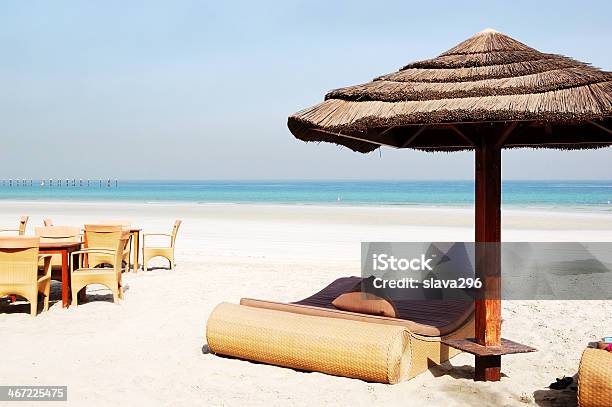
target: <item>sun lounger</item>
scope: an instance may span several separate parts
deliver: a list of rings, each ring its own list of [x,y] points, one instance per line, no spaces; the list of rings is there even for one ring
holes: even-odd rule
[[[351,290],[360,280],[359,276],[339,279],[312,296],[294,303],[283,303],[245,298],[240,301],[240,305],[222,304],[213,311],[208,321],[206,334],[209,348],[219,354],[299,369],[319,371],[332,374],[388,383],[411,379],[434,365],[443,363],[460,352],[441,343],[441,339],[460,339],[474,336],[473,303],[469,301],[432,300],[424,301],[395,301],[401,318],[392,318],[337,310],[331,303],[338,295]],[[375,351],[370,355],[364,349],[371,348],[372,338],[361,333],[374,327],[382,328],[374,337],[380,340],[379,346],[391,346],[398,332],[406,332],[407,346],[394,345],[393,349],[402,355],[388,355],[385,363]],[[351,346],[343,350],[348,354],[339,360],[318,364],[313,361],[327,353],[330,357],[342,346]],[[373,364],[375,371],[354,369],[355,360],[373,357],[377,362]],[[348,329],[353,335],[352,342],[346,342],[343,335]],[[284,352],[292,352],[294,359],[283,358]],[[292,341],[299,337],[309,339],[300,341],[299,346]],[[401,361],[401,368],[394,369],[394,361]],[[276,336],[286,337],[282,341],[270,339]],[[398,374],[389,375],[389,369]]]
[[[38,297],[39,292],[44,295],[44,311],[48,310],[50,289],[51,255],[39,255],[39,237],[0,237],[0,297],[10,295],[18,295],[30,302],[32,317],[37,315]],[[44,262],[42,275],[37,274],[40,261]]]
[[[374,382],[396,383],[405,379],[409,371],[410,340],[408,331],[400,326],[373,324],[341,319],[318,317],[225,303],[217,306],[209,318],[206,333],[209,349],[216,353],[301,370],[322,372],[335,375],[357,378]]]
[[[612,406],[612,353],[605,350],[587,348],[583,353],[581,358],[579,370],[578,393],[578,402],[580,407],[595,407]]]

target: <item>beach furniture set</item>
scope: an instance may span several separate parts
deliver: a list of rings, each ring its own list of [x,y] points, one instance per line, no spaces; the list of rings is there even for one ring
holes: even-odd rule
[[[410,63],[397,72],[377,77],[373,82],[331,90],[321,103],[298,112],[288,117],[288,128],[295,137],[306,142],[330,142],[360,153],[372,152],[383,146],[432,152],[475,151],[475,242],[497,247],[501,240],[501,162],[502,148],[595,149],[612,145],[612,74],[567,57],[541,52],[495,30],[486,29],[434,58]],[[281,304],[269,301],[242,299],[240,305],[223,303],[214,309],[207,322],[206,336],[211,352],[270,364],[388,383],[393,383],[410,378],[462,351],[475,354],[475,381],[498,381],[501,377],[501,359],[503,355],[535,351],[529,347],[501,337],[501,253],[494,249],[477,256],[476,275],[484,282],[485,298],[476,300],[469,317],[453,319],[457,323],[447,332],[432,318],[416,319],[439,309],[424,309],[392,319],[338,310],[322,291],[309,299],[290,304]],[[347,279],[333,283],[334,291]]]
[[[331,142],[361,153],[371,152],[383,146],[434,152],[474,151],[475,157],[475,242],[495,245],[501,243],[501,192],[502,150],[511,148],[594,149],[612,145],[612,74],[567,57],[541,52],[495,30],[486,29],[434,58],[410,63],[397,72],[380,76],[371,82],[329,91],[321,103],[298,112],[288,117],[288,128],[296,138],[309,142]],[[486,297],[468,304],[449,301],[393,304],[399,314],[393,317],[338,308],[338,297],[354,291],[360,277],[342,277],[306,299],[292,303],[242,298],[239,304],[221,303],[210,314],[206,327],[207,346],[213,353],[301,370],[314,371],[384,383],[396,383],[409,379],[465,350],[475,355],[475,381],[498,381],[501,377],[501,356],[509,354],[536,350],[501,337],[500,250],[488,250],[476,265],[476,274],[485,283]],[[48,283],[52,275],[52,258],[38,255],[42,243],[30,237],[12,237],[0,243],[0,264],[6,281],[0,283],[0,295],[16,292],[34,302],[33,291],[48,293]],[[96,232],[113,234],[114,250],[79,248],[69,254],[94,262],[113,262],[115,269],[103,270],[83,265],[84,259],[70,268],[76,290],[94,281],[105,281],[112,286],[114,297],[121,297],[121,263],[125,262],[128,234],[119,227]],[[581,406],[611,406],[612,356],[606,350],[587,349],[581,359],[578,398]],[[170,248],[154,248],[143,244],[143,261],[145,265],[152,256],[165,256],[173,267],[177,222],[172,232]],[[363,309],[374,308],[366,304],[355,304]],[[38,270],[41,260],[43,272],[39,278]],[[62,251],[62,273],[65,268]]]
[[[38,293],[43,294],[45,301],[43,310],[48,310],[50,280],[62,281],[62,307],[69,307],[72,296],[72,304],[77,305],[79,301],[85,301],[85,286],[92,284],[100,284],[109,288],[113,295],[114,303],[123,298],[122,273],[130,268],[130,259],[134,259],[133,272],[138,270],[139,237],[141,229],[132,228],[129,221],[106,221],[95,224],[86,224],[84,228],[65,226],[54,226],[51,219],[44,219],[44,227],[35,227],[35,237],[25,236],[28,217],[23,216],[18,229],[1,229],[2,232],[17,233],[17,236],[0,236],[0,297],[7,296],[14,302],[17,295],[26,299],[31,305],[31,314],[36,316]],[[152,233],[143,235],[143,269],[147,269],[148,262],[155,257],[164,257],[169,261],[171,270],[175,265],[174,251],[176,238],[181,221],[176,220],[171,234]],[[145,236],[169,236],[169,245],[144,246]],[[135,255],[131,256],[131,242],[133,243]]]

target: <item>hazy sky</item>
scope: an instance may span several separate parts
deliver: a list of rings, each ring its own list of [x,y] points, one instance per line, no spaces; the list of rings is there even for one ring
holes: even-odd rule
[[[2,2],[0,17],[0,137],[0,178],[67,178],[108,177],[124,179],[167,178],[217,179],[288,178],[350,178],[463,179],[473,177],[472,153],[437,154],[387,149],[364,155],[328,144],[305,143],[295,139],[286,128],[287,115],[319,102],[329,89],[368,81],[376,76],[394,71],[411,61],[433,57],[488,26],[492,27],[542,51],[564,54],[612,71],[612,2],[514,1],[290,1],[60,1],[6,1]],[[573,152],[519,150],[503,153],[505,179],[541,179],[612,178],[612,148],[597,151]]]

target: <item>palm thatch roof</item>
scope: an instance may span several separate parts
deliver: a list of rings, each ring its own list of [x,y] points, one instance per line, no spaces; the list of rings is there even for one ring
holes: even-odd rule
[[[411,63],[396,72],[378,77],[371,82],[330,91],[323,102],[288,117],[289,130],[300,140],[332,142],[360,152],[369,152],[383,145],[399,148],[412,148],[431,151],[448,151],[474,149],[480,137],[496,137],[504,148],[535,147],[569,149],[596,148],[612,145],[612,72],[606,72],[565,56],[543,53],[494,30],[487,29],[464,41],[435,58]]]

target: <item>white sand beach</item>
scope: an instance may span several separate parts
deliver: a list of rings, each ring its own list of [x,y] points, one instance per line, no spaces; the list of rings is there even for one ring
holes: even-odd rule
[[[337,277],[359,274],[360,241],[473,241],[472,210],[445,208],[170,204],[30,202],[2,202],[0,208],[2,226],[24,214],[29,215],[28,235],[48,216],[58,225],[81,225],[107,219],[130,219],[145,232],[169,232],[176,217],[184,221],[177,240],[176,270],[158,269],[124,275],[125,299],[118,306],[112,303],[108,289],[88,287],[89,302],[77,307],[60,308],[58,283],[54,283],[51,309],[32,319],[24,306],[19,312],[0,313],[0,330],[2,334],[0,385],[68,385],[68,405],[103,405],[232,406],[256,405],[439,406],[575,406],[575,391],[551,391],[545,387],[557,377],[576,374],[580,356],[587,343],[612,333],[612,302],[504,301],[502,336],[538,348],[539,352],[502,358],[504,378],[498,383],[477,383],[472,380],[473,357],[462,353],[447,364],[398,385],[384,385],[219,357],[203,352],[206,319],[216,304],[223,301],[236,303],[244,296],[281,301],[295,301],[314,293]],[[503,211],[503,241],[612,241],[612,213],[565,213],[560,211],[510,210]],[[162,259],[151,264],[166,265]]]

